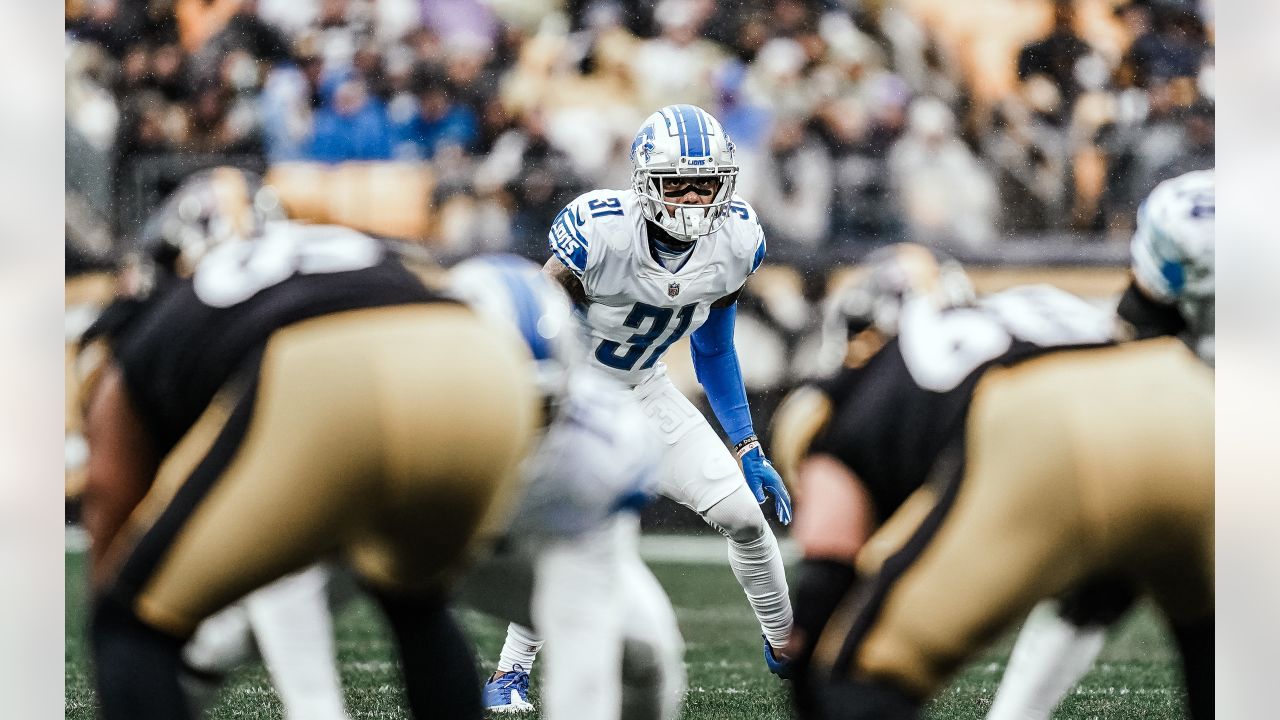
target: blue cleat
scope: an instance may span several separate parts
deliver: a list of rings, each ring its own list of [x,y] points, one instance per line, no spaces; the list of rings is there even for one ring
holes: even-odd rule
[[[775,655],[774,650],[766,638],[764,640],[764,658],[769,671],[782,679],[791,679],[792,666],[790,660],[780,659]]]
[[[486,710],[501,713],[530,711],[535,708],[528,700],[530,675],[517,663],[511,670],[489,680],[483,687],[483,703]]]

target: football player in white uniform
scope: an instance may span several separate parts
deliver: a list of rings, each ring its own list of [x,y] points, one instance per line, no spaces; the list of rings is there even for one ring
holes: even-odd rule
[[[549,423],[522,471],[524,480],[515,512],[497,552],[469,571],[459,590],[459,600],[495,616],[534,628],[549,641],[542,716],[554,720],[675,720],[684,690],[683,645],[670,601],[637,553],[638,510],[655,496],[662,444],[635,399],[620,383],[581,362],[580,328],[561,289],[532,262],[515,256],[491,255],[469,259],[450,270],[450,286],[455,294],[503,327],[517,329],[537,361],[539,385],[550,407]],[[517,672],[515,677],[486,687],[486,703],[527,710],[528,673]]]
[[[552,256],[543,269],[564,286],[584,314],[589,333],[588,363],[632,387],[648,419],[666,443],[658,481],[659,492],[693,509],[728,539],[730,563],[762,628],[766,663],[774,673],[785,674],[788,668],[777,653],[786,643],[793,618],[779,546],[758,504],[772,498],[778,519],[786,525],[791,519],[790,497],[754,433],[733,336],[737,295],[765,257],[765,240],[756,212],[733,192],[738,171],[733,144],[711,114],[691,105],[672,105],[650,115],[632,143],[633,187],[627,190],[595,190],[572,201],[555,219],[548,237]],[[731,454],[709,423],[669,380],[661,358],[669,347],[683,336],[690,335],[694,368],[719,422],[735,451]],[[526,672],[540,643],[518,627],[512,627],[493,683],[505,683],[517,656]]]
[[[1215,197],[1214,170],[1191,172],[1158,184],[1139,209],[1137,226],[1131,245],[1133,279],[1121,299],[1116,313],[1126,323],[1121,334],[1138,340],[1167,334],[1179,336],[1209,365],[1214,365],[1215,316],[1214,243]],[[987,720],[1046,720],[1072,687],[1086,674],[1105,642],[1105,628],[1132,605],[1134,590],[1110,578],[1101,578],[1063,597],[1041,602],[1029,615],[1016,642]]]

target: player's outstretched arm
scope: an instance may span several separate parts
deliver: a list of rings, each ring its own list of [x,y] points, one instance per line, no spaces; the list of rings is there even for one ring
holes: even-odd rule
[[[712,304],[707,320],[690,337],[693,363],[698,380],[702,384],[716,417],[735,449],[735,454],[742,463],[744,476],[758,502],[764,503],[768,496],[774,498],[777,518],[786,525],[791,521],[791,504],[789,495],[780,477],[766,458],[754,432],[739,361],[734,342],[734,329],[736,318],[736,300],[740,290]]]
[[[91,540],[90,562],[95,586],[105,581],[109,573],[105,565],[107,551],[129,516],[148,491],[158,463],[149,436],[128,395],[123,375],[118,367],[112,365],[104,374],[88,404],[85,420],[85,435],[90,448],[83,500],[83,522]]]

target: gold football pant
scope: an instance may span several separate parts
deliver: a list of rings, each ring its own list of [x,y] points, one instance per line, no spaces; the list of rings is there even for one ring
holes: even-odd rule
[[[1213,373],[1175,340],[1163,339],[1100,349],[1059,352],[1012,367],[990,370],[975,390],[962,446],[942,455],[930,480],[867,543],[857,559],[860,572],[871,576],[835,613],[816,646],[814,666],[833,683],[858,682],[894,687],[918,701],[927,698],[961,663],[1025,613],[1041,598],[1056,595],[1098,575],[1121,576],[1152,594],[1176,629],[1211,624],[1213,605]]]
[[[179,716],[174,682],[148,684],[137,677],[150,672],[167,681],[177,653],[162,638],[180,641],[204,618],[257,587],[329,555],[343,554],[380,599],[399,638],[406,678],[425,657],[406,657],[406,637],[433,638],[466,648],[443,610],[442,594],[473,546],[500,530],[516,468],[539,423],[540,406],[526,349],[486,328],[468,309],[452,304],[398,306],[333,314],[288,327],[274,334],[255,369],[228,385],[162,464],[151,491],[131,517],[109,554],[120,559],[112,582],[100,593],[93,632],[104,716],[139,718]]]
[[[221,394],[162,464],[154,487],[131,519],[123,542],[134,542],[117,581],[145,622],[176,636],[187,636],[202,618],[266,582],[335,551],[347,553],[358,574],[373,585],[394,592],[429,592],[441,589],[473,541],[503,520],[507,509],[495,501],[508,486],[539,419],[530,369],[522,352],[487,330],[468,310],[451,304],[400,306],[335,314],[285,328],[268,342],[256,384]]]

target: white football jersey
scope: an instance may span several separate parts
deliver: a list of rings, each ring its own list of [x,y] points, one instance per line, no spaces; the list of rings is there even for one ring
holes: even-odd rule
[[[636,507],[656,495],[662,445],[633,393],[613,379],[589,367],[581,365],[571,373],[569,385],[550,424],[523,468],[524,487],[522,500],[507,531],[512,537],[568,538],[602,527],[608,518],[621,509]]]
[[[556,217],[548,238],[552,253],[580,279],[590,302],[585,319],[589,333],[589,362],[633,387],[653,375],[664,353],[675,342],[700,327],[707,318],[712,303],[740,289],[765,258],[765,238],[754,209],[737,195],[732,199],[728,220],[715,232],[699,239],[684,265],[674,272],[666,269],[651,254],[638,196],[632,191],[596,190],[576,198]]]
[[[1148,197],[1139,210],[1137,228],[1131,244],[1134,276],[1140,287],[1153,298],[1176,306],[1186,322],[1196,350],[1205,360],[1212,362],[1215,330],[1215,264],[1214,260],[1215,182],[1213,169],[1188,173],[1161,183]]]

